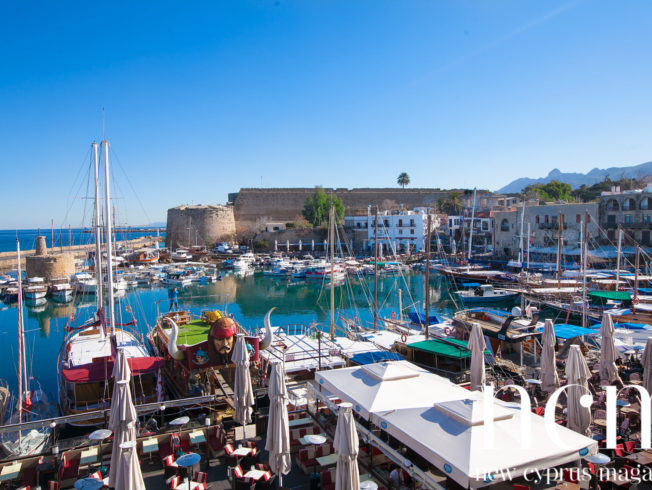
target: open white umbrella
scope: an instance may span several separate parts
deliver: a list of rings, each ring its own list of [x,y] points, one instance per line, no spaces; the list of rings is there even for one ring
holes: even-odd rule
[[[255,402],[249,369],[249,355],[247,351],[244,335],[238,333],[233,351],[232,360],[236,366],[235,371],[234,396],[235,414],[234,420],[243,425],[243,436],[244,434],[244,425],[251,423],[252,406]]]
[[[647,340],[646,346],[642,356],[643,376],[643,386],[650,394],[652,391],[652,337],[649,337]]]
[[[541,373],[542,390],[551,393],[560,386],[559,378],[556,367],[556,356],[555,349],[556,341],[552,319],[546,319],[542,339],[542,352],[540,365]]]
[[[591,375],[585,359],[578,345],[571,345],[566,364],[566,374],[569,386],[567,390],[568,428],[583,435],[589,435],[589,426],[591,421],[590,404],[587,407],[583,406],[580,400],[582,396],[590,394],[588,387],[588,379]]]
[[[358,465],[357,460],[359,449],[359,443],[358,436],[352,412],[352,403],[345,402],[339,405],[338,419],[334,437],[334,448],[338,456],[336,470],[336,477],[335,490],[359,490],[360,486]]]
[[[601,339],[601,352],[599,364],[599,371],[602,386],[605,386],[619,379],[618,372],[615,362],[617,356],[613,338],[614,328],[612,317],[610,313],[603,313],[600,331]]]
[[[485,373],[484,357],[485,341],[482,329],[479,324],[474,323],[469,337],[468,346],[472,353],[471,362],[471,384],[470,389],[473,391],[483,390],[486,378]]]
[[[288,395],[285,383],[285,374],[282,362],[274,362],[272,366],[269,384],[268,394],[270,401],[269,413],[266,442],[265,448],[269,454],[268,462],[270,467],[273,472],[279,475],[279,484],[282,484],[282,475],[288,474],[291,469],[291,451],[288,410],[287,412]]]
[[[120,448],[124,443],[135,442],[137,437],[136,431],[137,413],[132,400],[129,380],[131,375],[126,356],[123,349],[118,349],[113,372],[114,376],[114,385],[109,422],[109,427],[113,432],[114,439],[112,449],[111,465],[109,477],[109,486],[115,488],[144,489],[145,487],[140,467],[134,450]],[[125,482],[130,482],[129,486],[125,486]],[[123,454],[125,451],[132,454]]]

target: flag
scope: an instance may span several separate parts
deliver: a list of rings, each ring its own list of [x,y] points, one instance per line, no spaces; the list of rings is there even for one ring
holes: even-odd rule
[[[156,392],[157,398],[157,402],[159,402],[163,401],[164,396],[163,395],[163,389],[162,376],[161,369],[158,370],[157,379]]]

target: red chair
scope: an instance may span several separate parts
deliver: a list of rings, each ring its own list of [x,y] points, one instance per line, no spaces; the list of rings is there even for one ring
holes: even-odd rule
[[[578,472],[570,470],[571,469],[564,468],[562,473],[562,477],[565,482],[572,483],[579,483],[579,478]]]
[[[513,486],[513,490],[531,490],[531,487],[529,486],[522,485],[518,484],[514,484]]]
[[[63,467],[61,470],[61,480],[77,479],[79,472],[80,458],[80,454],[70,460],[67,453],[63,453],[62,458]]]
[[[544,416],[544,407],[536,407],[534,410],[535,414],[540,416]]]
[[[48,481],[48,490],[59,490],[59,483],[55,481]]]
[[[202,484],[206,484],[207,480],[207,473],[198,471],[197,473],[196,471],[194,478],[194,482]]]
[[[624,443],[625,451],[628,453],[633,453],[636,447],[636,441],[628,441]]]
[[[624,457],[626,456],[624,444],[617,444],[614,450],[614,454],[619,457]]]

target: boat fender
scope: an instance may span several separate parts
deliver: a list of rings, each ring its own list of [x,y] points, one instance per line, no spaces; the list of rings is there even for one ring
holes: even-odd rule
[[[273,335],[271,325],[270,318],[272,311],[277,307],[272,307],[266,314],[264,318],[265,331],[265,335],[259,345],[259,350],[264,350],[268,349],[271,345],[273,341]]]
[[[392,320],[395,320],[396,318],[396,313],[394,312],[392,312],[391,315]]]
[[[452,333],[450,328],[449,327],[445,327],[444,329],[444,333],[446,336],[450,336],[451,334]]]
[[[404,344],[407,340],[407,336],[404,332],[401,336],[401,340]]]
[[[167,319],[171,326],[171,332],[168,343],[167,347],[169,353],[172,358],[179,361],[183,360],[185,356],[183,351],[178,349],[176,344],[179,330],[177,325],[173,319],[169,317]]]

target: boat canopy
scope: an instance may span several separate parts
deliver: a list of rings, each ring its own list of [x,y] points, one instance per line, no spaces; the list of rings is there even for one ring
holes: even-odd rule
[[[578,326],[566,324],[556,324],[554,327],[555,338],[564,339],[564,340],[573,338],[581,336],[592,336],[599,335],[599,331],[595,329],[585,328]],[[543,332],[544,328],[542,327],[537,327],[537,331]]]
[[[109,359],[106,363],[99,361],[94,362],[67,369],[62,369],[62,375],[65,381],[72,383],[78,383],[101,382],[105,381],[111,377],[114,363],[113,359]],[[164,367],[165,361],[163,357],[135,357],[133,358],[128,358],[128,362],[132,375],[141,375],[156,371]]]
[[[358,353],[350,357],[350,360],[356,364],[361,365],[370,364],[383,361],[404,360],[403,356],[397,353],[382,350],[373,351],[365,352]]]
[[[470,358],[472,354],[468,347],[468,343],[462,340],[451,338],[444,339],[432,339],[409,344],[409,347],[421,351],[441,356],[457,359],[465,359]],[[491,355],[491,351],[485,350],[485,355]]]
[[[620,301],[631,301],[631,294],[626,291],[592,291],[588,293],[591,298],[607,300]]]
[[[417,324],[423,325],[425,322],[425,313],[421,312],[409,312],[408,315],[409,318],[412,323]],[[428,325],[437,324],[444,322],[436,313],[429,314],[428,319]]]

